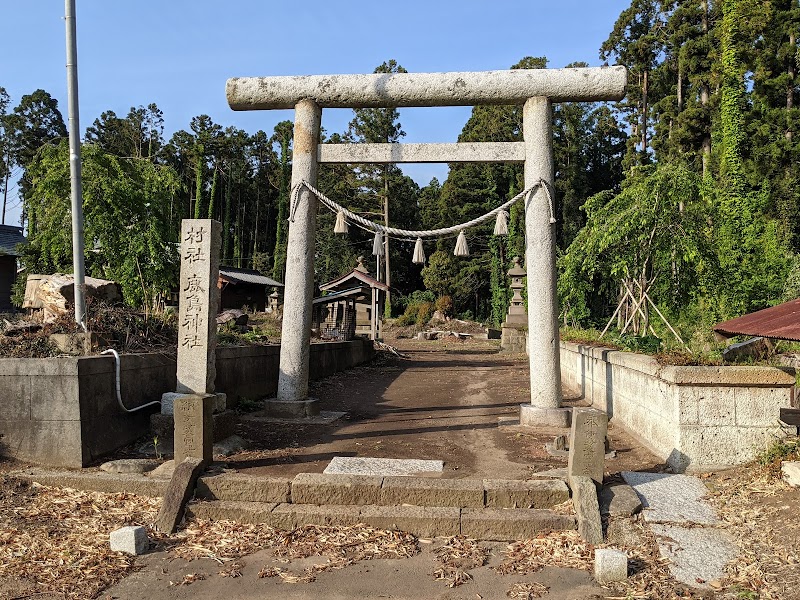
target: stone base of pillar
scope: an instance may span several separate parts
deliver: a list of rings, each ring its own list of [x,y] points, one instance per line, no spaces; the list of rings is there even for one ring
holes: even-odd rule
[[[569,428],[571,424],[571,420],[572,408],[542,408],[534,406],[530,404],[522,404],[520,407],[520,425],[531,427],[548,427]]]
[[[502,327],[501,344],[501,352],[514,353],[523,353],[527,352],[527,324],[522,326],[515,326],[504,323]]]
[[[194,395],[190,393],[180,392],[168,392],[161,395],[161,414],[166,415],[174,415],[174,404],[176,399],[188,395]],[[214,394],[209,394],[213,396],[212,405],[212,410],[213,414],[218,414],[227,410],[227,394],[219,392]]]
[[[294,401],[283,401],[275,399],[270,399],[266,401],[266,414],[273,417],[290,418],[299,418],[315,416],[320,414],[319,400],[314,398],[308,398],[304,400]]]
[[[212,463],[213,445],[213,409],[216,398],[214,394],[184,394],[174,400],[174,456],[176,465],[180,464],[186,457],[195,458],[201,461],[204,466]]]

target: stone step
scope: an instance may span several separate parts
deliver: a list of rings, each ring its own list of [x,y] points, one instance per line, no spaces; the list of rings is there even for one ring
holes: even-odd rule
[[[222,474],[202,477],[198,484],[198,496],[210,500],[274,502],[292,502],[298,504],[337,505],[369,505],[392,506],[404,505],[464,508],[514,508],[537,509],[549,508],[569,500],[569,489],[562,480],[536,480],[530,481],[483,479],[436,479],[417,477],[354,475],[329,475],[314,473],[301,473],[292,480],[234,473]]]
[[[349,505],[324,505],[227,501],[197,501],[188,505],[187,514],[199,519],[228,520],[251,524],[265,524],[278,529],[288,530],[307,525],[350,525],[363,524],[371,527],[404,531],[420,537],[452,536],[462,534],[475,539],[499,541],[514,541],[553,531],[573,530],[577,527],[575,517],[541,509],[508,509],[486,508],[480,509],[466,508],[417,506]]]

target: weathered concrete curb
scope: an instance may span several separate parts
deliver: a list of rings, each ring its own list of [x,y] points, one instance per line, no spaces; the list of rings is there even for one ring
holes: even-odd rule
[[[292,502],[300,504],[323,504],[346,505],[378,504],[383,478],[378,476],[344,475],[345,474],[329,475],[314,473],[300,473],[292,481],[291,488]]]
[[[569,501],[569,490],[565,482],[561,480],[534,480],[530,481],[510,480],[484,480],[485,500],[485,506],[492,508],[546,508]]]
[[[484,504],[484,481],[473,479],[450,480],[410,477],[384,477],[379,504],[384,505],[396,505],[409,504],[417,506],[442,506],[462,508],[469,507],[483,508]]]
[[[109,493],[125,493],[162,498],[170,480],[150,478],[139,474],[120,474],[95,471],[88,472],[68,471],[48,471],[36,468],[32,468],[8,474],[30,482],[35,482],[43,485]]]
[[[209,500],[221,500],[251,502],[267,502],[283,503],[291,501],[291,479],[285,478],[261,477],[253,477],[238,473],[226,473],[217,475],[207,475],[199,478],[196,493],[198,497]]]
[[[410,477],[300,473],[291,482],[291,502],[301,504],[382,505],[447,506],[461,508],[548,508],[569,500],[569,490],[565,482],[558,480],[540,480],[522,481],[518,480],[438,479],[419,477]],[[231,484],[223,485],[227,489],[232,490],[249,476],[243,475],[224,474],[215,478],[221,482],[214,499],[225,500],[246,500],[246,495],[222,490],[224,478],[232,478]],[[272,496],[266,501],[285,501]]]
[[[198,479],[196,496],[203,499],[236,502],[288,503],[326,505],[371,505],[394,506],[407,505],[437,507],[517,509],[545,509],[569,500],[569,489],[564,481],[558,480],[435,479],[419,477],[386,477],[363,475],[328,475],[316,473],[301,473],[293,479],[228,472],[219,474],[205,474]],[[48,485],[106,492],[127,492],[150,496],[162,496],[168,481],[134,474],[115,474],[93,471],[52,471],[34,468],[17,473],[22,478]]]
[[[548,510],[536,509],[488,509],[464,509],[461,514],[461,534],[471,538],[501,541],[508,541],[534,537],[539,534],[553,531],[572,530],[576,528],[575,516],[563,515]]]
[[[323,505],[258,503],[227,501],[201,502],[188,504],[187,514],[199,519],[230,520],[250,524],[265,524],[274,528],[287,530],[306,525],[355,525],[360,523],[371,527],[404,531],[420,537],[450,536],[461,534],[478,539],[502,541],[512,541],[552,531],[576,529],[575,517],[558,514],[548,510],[530,509],[460,509],[452,507]]]

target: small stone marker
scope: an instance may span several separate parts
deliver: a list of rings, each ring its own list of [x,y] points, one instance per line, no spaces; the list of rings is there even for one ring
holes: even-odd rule
[[[608,419],[606,413],[591,409],[574,409],[572,417],[571,440],[568,461],[568,471],[570,476],[587,476],[594,480],[598,485],[602,485],[604,473],[605,443]]]
[[[627,577],[627,570],[628,562],[627,555],[623,552],[614,549],[606,548],[604,549],[595,549],[594,575],[596,580],[602,584],[606,583],[624,581]]]
[[[182,518],[185,506],[193,493],[197,479],[203,471],[205,466],[202,460],[194,457],[187,457],[181,462],[176,464],[175,470],[164,495],[163,502],[155,523],[158,530],[170,534],[175,532]]]
[[[176,399],[174,405],[174,449],[175,465],[180,464],[184,458],[190,457],[200,459],[206,467],[213,459],[213,409],[215,398],[212,394],[197,395],[187,394]]]
[[[110,546],[111,550],[125,553],[132,555],[140,555],[145,553],[149,547],[149,540],[145,528],[140,526],[126,526],[111,532],[110,535]]]

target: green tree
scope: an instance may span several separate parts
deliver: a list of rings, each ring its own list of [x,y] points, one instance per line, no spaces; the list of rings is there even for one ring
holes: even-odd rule
[[[105,152],[98,145],[88,144],[82,148],[84,225],[87,244],[92,250],[86,257],[87,274],[120,282],[126,304],[151,307],[157,295],[169,291],[177,278],[179,263],[175,242],[177,235],[168,214],[171,197],[179,188],[179,180],[174,170],[166,166],[156,165],[145,159],[122,158]],[[56,146],[45,146],[29,164],[31,192],[24,200],[26,209],[37,216],[37,228],[29,232],[28,243],[20,260],[28,272],[72,272],[72,245],[70,231],[70,182],[68,145],[65,139]]]
[[[394,143],[406,135],[399,122],[399,111],[395,108],[363,108],[354,110],[354,117],[349,124],[348,136],[356,142],[373,143]],[[394,165],[364,165],[357,167],[362,185],[370,193],[381,198],[384,225],[389,226],[390,222],[396,223],[397,209],[403,210],[403,205],[416,201],[415,197],[394,197],[391,193],[391,180],[402,180],[402,172]],[[384,236],[385,254],[384,258],[385,272],[384,281],[388,286],[392,286],[392,268],[393,256],[393,248],[389,241],[389,236]],[[379,65],[373,72],[377,74],[407,73],[405,69],[392,59]],[[387,294],[385,305],[386,317],[391,316],[391,294]],[[390,211],[390,205],[394,210]]]
[[[283,282],[284,278],[286,261],[286,249],[288,233],[288,219],[291,188],[291,146],[293,138],[293,125],[291,121],[282,121],[275,126],[272,138],[273,144],[278,146],[278,162],[276,175],[278,192],[277,207],[277,223],[274,252],[274,260],[272,276],[278,281]]]
[[[651,97],[651,74],[656,67],[658,58],[663,50],[663,38],[661,34],[664,26],[664,16],[659,0],[632,0],[631,6],[623,11],[615,23],[612,31],[600,50],[600,58],[607,61],[613,59],[629,68],[629,76],[625,100],[619,104],[621,110],[626,114],[632,133],[629,139],[628,165],[650,163],[649,152],[650,148],[649,137],[651,124],[650,117],[650,107],[655,99]]]

